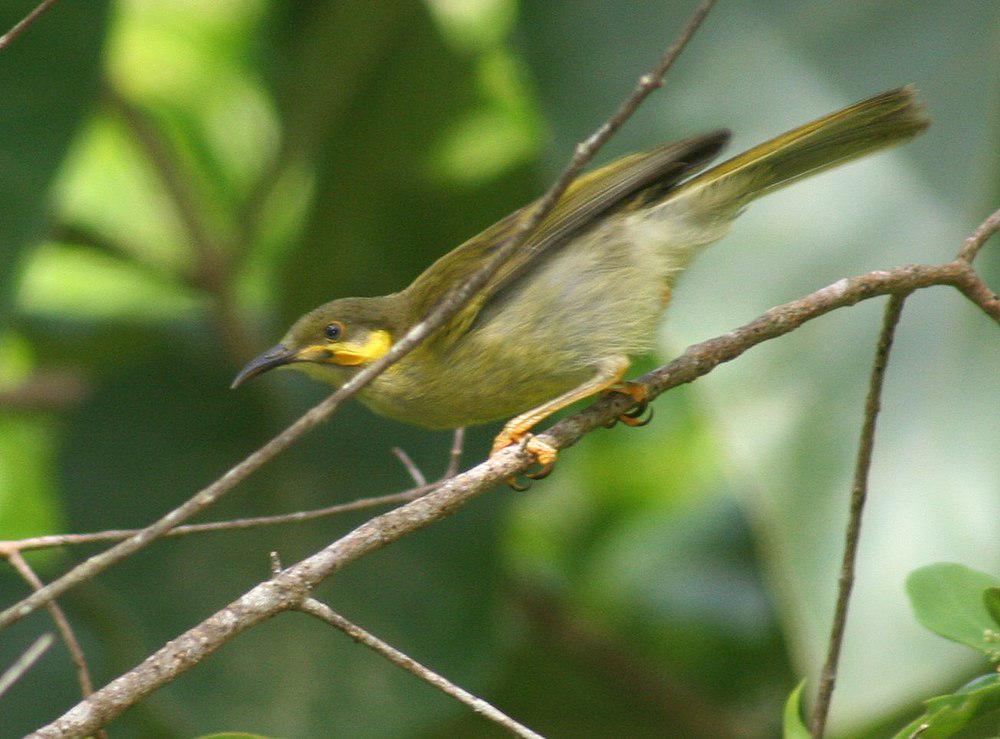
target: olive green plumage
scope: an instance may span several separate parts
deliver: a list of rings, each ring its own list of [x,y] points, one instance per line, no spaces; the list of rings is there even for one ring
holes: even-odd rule
[[[728,131],[718,131],[627,157],[579,178],[504,268],[446,326],[372,382],[360,394],[361,401],[383,415],[435,429],[477,424],[521,413],[592,378],[597,364],[609,357],[629,357],[649,350],[662,312],[677,277],[701,248],[725,236],[731,222],[751,200],[803,177],[910,138],[929,125],[911,87],[882,94],[798,128],[698,174],[728,140]],[[451,286],[478,270],[515,226],[520,210],[440,258],[403,291],[384,297],[333,300],[296,321],[279,345],[252,362],[236,381],[285,363],[338,387],[429,311]]]

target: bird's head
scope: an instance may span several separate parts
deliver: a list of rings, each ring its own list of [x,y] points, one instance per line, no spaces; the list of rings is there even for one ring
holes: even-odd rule
[[[332,301],[306,314],[293,325],[280,342],[249,362],[240,372],[232,383],[233,388],[260,374],[277,367],[288,366],[305,372],[323,381],[339,386],[364,365],[377,359],[386,353],[401,330],[395,295],[375,298],[349,298]]]

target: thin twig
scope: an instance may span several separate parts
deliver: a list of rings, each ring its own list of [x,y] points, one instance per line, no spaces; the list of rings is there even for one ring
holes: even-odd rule
[[[970,263],[974,260],[981,248],[991,236],[1000,230],[1000,210],[997,210],[976,229],[974,233],[967,238],[957,256],[957,259]]]
[[[836,679],[848,608],[855,577],[855,569],[863,512],[868,490],[868,481],[873,452],[877,419],[879,413],[884,379],[896,329],[908,293],[891,294],[886,307],[871,374],[869,389],[865,403],[864,418],[856,462],[838,591],[826,662],[823,667],[812,719],[811,731],[813,739],[821,739],[824,733]]]
[[[28,671],[51,646],[55,637],[50,633],[45,633],[35,640],[23,654],[6,670],[0,676],[0,697]]]
[[[80,582],[91,578],[111,566],[130,556],[184,521],[204,510],[258,469],[288,448],[307,432],[327,419],[345,402],[393,364],[411,351],[461,309],[498,271],[552,209],[575,176],[652,91],[662,84],[662,79],[713,5],[715,0],[707,0],[699,6],[679,38],[669,49],[652,72],[641,77],[639,84],[614,115],[591,136],[577,146],[570,163],[556,181],[487,264],[449,294],[380,358],[363,368],[346,383],[268,442],[187,501],[132,537],[99,554],[92,556],[40,590],[0,613],[0,629],[5,627],[27,615]]]
[[[416,485],[422,487],[427,485],[426,477],[405,450],[400,447],[393,447],[392,452],[399,460],[413,480]]]
[[[304,522],[369,508],[408,502],[436,488],[438,484],[424,481],[419,486],[396,493],[362,498],[317,509],[265,516],[244,518],[198,524],[181,525],[167,532],[164,537],[178,537],[193,534],[239,530],[290,523]],[[113,529],[96,532],[46,535],[15,540],[0,540],[0,557],[9,557],[10,553],[65,546],[124,540],[139,533],[142,529]],[[449,454],[448,468],[441,479],[446,479],[456,474],[464,438],[464,429],[455,429],[453,444]],[[423,478],[418,468],[414,467]]]
[[[266,526],[308,521],[374,507],[408,502],[434,489],[437,482],[397,493],[363,498],[318,509],[266,516],[245,518],[179,526],[167,532],[164,537],[177,537],[199,533],[241,530]],[[121,541],[140,533],[143,529],[118,529],[96,532],[47,535],[15,540],[0,541],[0,556],[9,556],[10,552],[112,541]]]
[[[459,470],[464,446],[465,432],[465,427],[460,427],[454,431],[452,444],[449,456],[449,461],[441,479],[447,479],[453,477]]]
[[[516,736],[528,739],[542,739],[540,735],[511,718],[486,701],[472,694],[421,664],[340,615],[325,604],[312,598],[307,598],[297,609],[342,631],[356,641],[381,655],[397,666],[411,673],[441,691],[466,705],[479,714]]]
[[[56,3],[59,0],[43,0],[38,6],[0,38],[0,52],[8,46],[25,31]]]
[[[284,611],[297,609],[316,585],[351,562],[450,515],[500,481],[527,469],[534,461],[533,455],[514,445],[470,469],[440,483],[435,490],[407,504],[369,520],[330,545],[258,585],[193,628],[174,639],[130,671],[117,678],[31,736],[40,737],[83,736],[114,719],[119,714],[194,666],[243,632]],[[716,338],[692,346],[672,362],[637,379],[647,387],[651,399],[672,388],[688,383],[761,343],[789,333],[806,322],[830,312],[876,296],[908,292],[938,284],[959,287],[978,278],[967,263],[955,262],[936,266],[913,265],[844,279],[798,300],[773,308],[752,322]],[[630,397],[612,393],[546,430],[539,437],[557,449],[566,449],[584,435],[607,424],[635,403]]]
[[[178,537],[192,534],[231,531],[291,523],[304,522],[369,508],[408,502],[438,487],[438,482],[430,483],[424,481],[416,487],[396,493],[362,498],[317,509],[265,516],[244,518],[198,524],[181,525],[167,532],[164,537]],[[11,553],[58,547],[124,540],[139,533],[143,529],[112,529],[96,532],[45,535],[15,540],[0,540],[0,557],[9,557]],[[464,440],[464,429],[460,428],[455,430],[447,468],[440,480],[454,476],[457,471]],[[423,474],[414,464],[414,468],[423,478]]]
[[[81,690],[84,697],[89,696],[93,691],[93,684],[83,651],[64,612],[55,600],[46,606],[69,652],[76,669]],[[43,587],[43,583],[21,554],[15,550],[7,555],[7,559],[13,567],[35,591]]]
[[[46,606],[69,653],[76,670],[82,696],[86,698],[93,693],[93,683],[83,650],[63,610],[56,601],[51,601]],[[43,583],[19,551],[14,551],[5,555],[12,566],[31,587],[35,591],[43,587]],[[107,739],[107,733],[101,728],[93,734],[101,739]]]

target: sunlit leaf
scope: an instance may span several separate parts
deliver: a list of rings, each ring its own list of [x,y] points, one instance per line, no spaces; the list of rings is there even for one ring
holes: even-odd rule
[[[32,252],[26,266],[18,294],[18,304],[25,312],[61,316],[77,320],[95,319],[160,320],[197,315],[205,300],[173,281],[120,257],[90,248],[46,243]]]
[[[784,739],[808,739],[811,735],[803,720],[802,707],[802,694],[806,681],[802,680],[791,693],[785,702],[782,725]]]
[[[966,645],[992,656],[1000,657],[1000,637],[997,633],[997,623],[991,615],[984,596],[989,589],[997,590],[998,578],[955,563],[938,563],[915,570],[907,579],[906,588],[914,612],[921,624],[943,637]]]

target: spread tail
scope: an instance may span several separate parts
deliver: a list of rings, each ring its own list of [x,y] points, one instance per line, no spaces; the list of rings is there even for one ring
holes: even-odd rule
[[[930,123],[912,85],[883,93],[806,124],[753,148],[694,177],[673,190],[667,199],[667,203],[677,203],[682,199],[697,213],[710,217],[730,218],[751,201],[795,181],[881,149],[906,141],[923,131]]]

